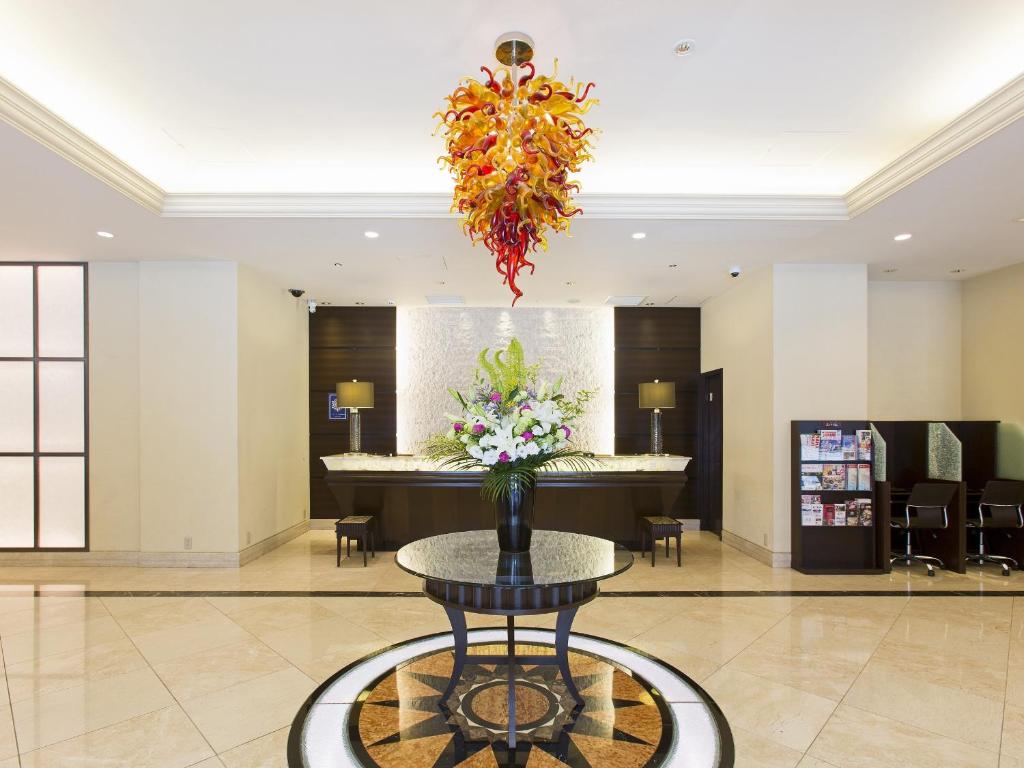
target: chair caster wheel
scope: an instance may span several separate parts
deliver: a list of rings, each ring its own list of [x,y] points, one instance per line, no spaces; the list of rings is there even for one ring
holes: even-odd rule
[[[929,570],[926,574],[930,577],[934,577],[935,576],[935,572],[933,570]]]
[[[1003,573],[1002,571],[1004,577],[1009,577],[1010,575],[1010,569],[1004,565],[1003,569]]]

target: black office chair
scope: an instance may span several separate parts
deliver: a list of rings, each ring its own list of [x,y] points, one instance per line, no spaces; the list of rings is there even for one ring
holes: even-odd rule
[[[934,565],[945,568],[941,560],[931,556],[916,554],[912,551],[911,538],[913,530],[927,530],[931,531],[948,528],[949,524],[948,508],[956,495],[959,487],[956,483],[915,483],[906,506],[906,513],[903,519],[893,518],[890,523],[892,527],[905,531],[905,553],[891,556],[890,563],[903,562],[909,566],[914,562],[920,562],[926,566],[929,576],[934,576]]]
[[[977,553],[969,553],[966,557],[966,561],[982,565],[987,562],[998,564],[1002,567],[1003,575],[1009,576],[1011,567],[1018,567],[1017,561],[1009,557],[987,554],[985,550],[985,529],[1024,529],[1024,482],[1011,480],[990,480],[985,487],[977,511],[977,518],[966,520],[967,527],[978,529],[979,548]]]

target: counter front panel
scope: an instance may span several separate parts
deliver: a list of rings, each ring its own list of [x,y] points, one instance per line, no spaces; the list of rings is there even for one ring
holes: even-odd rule
[[[494,507],[479,496],[483,472],[437,471],[436,465],[418,456],[338,456],[322,457],[327,471],[325,479],[338,504],[338,517],[353,514],[369,514],[377,517],[377,536],[380,547],[391,550],[423,537],[452,532],[493,528]],[[538,474],[535,528],[589,534],[637,548],[639,536],[636,523],[641,516],[658,515],[678,517],[681,492],[685,485],[688,456],[599,456],[599,466],[587,473],[544,471]]]

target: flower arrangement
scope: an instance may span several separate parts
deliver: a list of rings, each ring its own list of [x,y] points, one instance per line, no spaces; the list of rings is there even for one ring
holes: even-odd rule
[[[576,422],[594,393],[583,389],[570,398],[561,392],[561,378],[552,385],[538,380],[539,364],[526,365],[520,342],[513,337],[506,350],[497,350],[489,360],[487,348],[479,353],[476,379],[472,394],[468,397],[453,389],[448,390],[463,408],[460,415],[446,415],[451,425],[448,431],[431,439],[426,446],[426,456],[441,462],[439,466],[465,470],[488,469],[482,488],[484,498],[494,502],[508,497],[512,486],[517,484],[534,485],[536,471],[547,464],[573,471],[587,471],[594,461],[593,454],[572,448],[571,441]]]

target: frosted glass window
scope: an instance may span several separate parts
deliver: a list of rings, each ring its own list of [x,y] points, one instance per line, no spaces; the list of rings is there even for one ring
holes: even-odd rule
[[[33,268],[29,266],[0,266],[0,357],[32,357],[34,352],[33,345]]]
[[[39,491],[40,547],[85,547],[85,457],[44,457],[39,457]]]
[[[81,548],[86,547],[87,485],[87,402],[85,314],[86,265],[49,263],[28,265],[0,265],[0,359],[0,382],[0,549]]]
[[[39,357],[84,357],[84,272],[81,266],[38,266],[38,287]]]
[[[39,365],[39,449],[40,453],[65,452],[84,452],[84,415],[85,407],[84,362],[63,362],[41,361]]]
[[[0,547],[32,547],[34,543],[34,459],[30,457],[0,457]]]
[[[34,449],[34,379],[33,362],[0,362],[0,452],[11,453],[24,452],[31,453]]]

